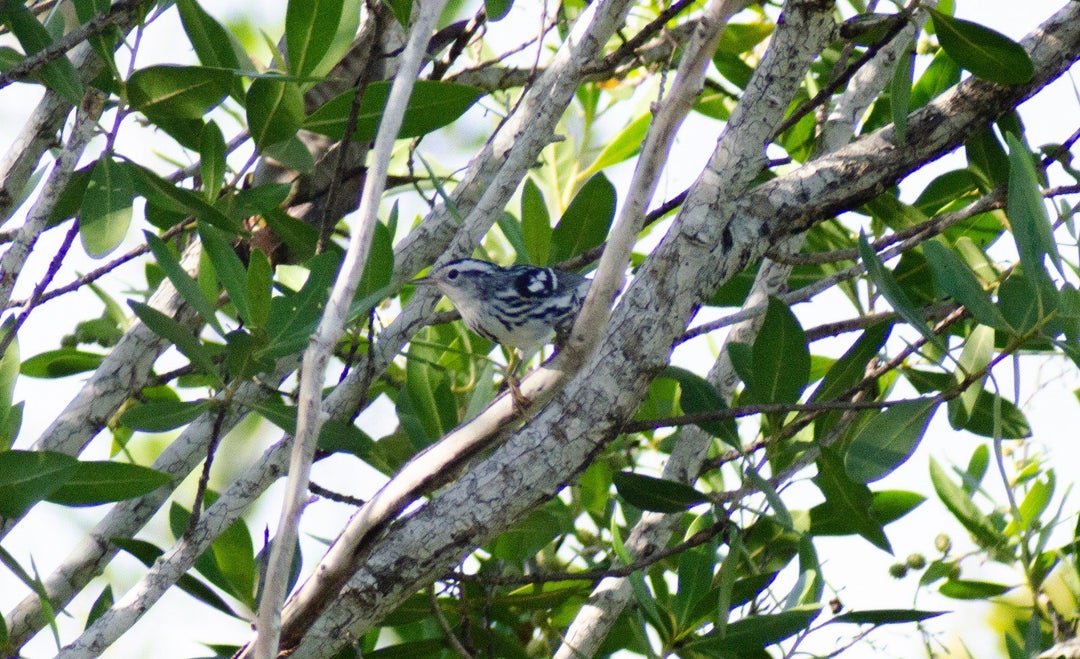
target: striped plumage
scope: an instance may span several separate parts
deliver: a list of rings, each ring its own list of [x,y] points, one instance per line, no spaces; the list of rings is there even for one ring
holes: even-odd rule
[[[505,267],[475,259],[461,259],[438,267],[418,282],[433,284],[452,301],[467,327],[478,335],[509,347],[527,350],[544,344],[554,336],[559,340],[568,332],[592,281],[580,275],[551,268],[522,265]]]

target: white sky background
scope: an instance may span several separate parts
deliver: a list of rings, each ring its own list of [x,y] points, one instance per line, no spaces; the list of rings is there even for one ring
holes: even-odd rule
[[[1076,370],[1062,360],[1024,362],[1020,400],[1034,431],[1031,452],[1042,452],[1059,471],[1058,497],[1075,475],[1072,465],[1080,464],[1075,428],[1080,427],[1080,407],[1072,393],[1080,384]],[[208,611],[185,594],[170,592],[137,626],[104,656],[118,658],[152,656],[160,658],[204,656],[210,653],[195,641],[237,644],[250,634],[245,624]],[[898,582],[887,577],[886,567],[896,559],[862,541],[846,538],[816,540],[830,582],[847,608],[911,608],[916,576]],[[49,573],[100,515],[100,510],[63,509],[42,503],[5,541],[3,546],[27,567],[31,558],[42,576]],[[940,410],[918,453],[909,462],[873,489],[907,489],[933,495],[927,475],[927,458],[932,454],[943,464],[964,464],[982,438],[952,431]],[[1059,80],[1020,109],[1032,146],[1063,140],[1080,125],[1080,101],[1068,76]],[[81,294],[47,304],[33,314],[20,335],[23,358],[58,347],[60,338],[72,329],[75,321],[95,317],[101,308],[94,298]],[[999,0],[957,0],[957,14],[1019,39],[1062,5],[1061,0],[1031,0],[1021,3]],[[933,497],[916,512],[886,528],[897,557],[920,551],[933,559],[933,537],[943,530],[962,551],[967,535]],[[21,378],[15,400],[26,400],[26,417],[17,448],[26,448],[51,421],[50,417],[81,385],[80,377],[58,381]],[[679,142],[656,198],[663,199],[684,188],[707,159],[720,125],[697,117],[690,118],[700,126],[682,133],[696,138]],[[996,644],[983,630],[984,608],[942,598],[920,596],[917,608],[960,610],[933,628],[961,630],[975,657],[994,656]],[[923,656],[921,646],[910,626],[874,633],[872,643],[849,651],[848,657]],[[6,102],[0,105],[0,148],[6,149],[37,98],[33,87],[18,86],[2,90]],[[207,10],[224,20],[235,15],[255,15],[254,25],[280,27],[286,2],[229,1],[204,3]],[[355,491],[359,483],[355,460],[339,459],[319,464],[316,478],[321,484],[363,497],[372,492]],[[194,62],[186,40],[159,38],[169,30],[158,30],[156,39],[143,41],[143,55],[158,61]],[[308,529],[338,529],[349,511],[336,504],[322,502],[309,508]],[[64,641],[71,641],[102,586],[100,581],[68,608],[73,618],[60,618]],[[144,571],[133,559],[120,557],[106,574],[118,598]],[[963,157],[955,154],[934,165],[931,173],[919,172],[904,185],[904,199],[910,201],[936,173],[963,166]],[[851,313],[845,300],[837,300],[839,311],[818,306],[795,309],[806,328]],[[277,488],[248,522],[258,547],[264,526],[277,524]],[[7,613],[22,597],[25,589],[5,571],[0,571],[0,612]],[[28,266],[41,272],[60,236],[55,232],[46,235]],[[693,351],[680,351],[677,360],[696,369],[712,360],[703,341]],[[48,657],[56,651],[48,631],[27,646],[27,658]],[[985,573],[965,572],[965,578],[981,578],[1018,584],[1019,576],[987,565]],[[807,508],[821,500],[818,491],[807,482],[795,485]],[[246,462],[245,449],[253,456],[260,446],[227,445],[236,462]],[[505,34],[508,46],[522,33],[503,22],[491,35]],[[308,539],[303,553],[310,563],[322,555],[320,544]],[[87,458],[107,458],[109,442],[98,439]],[[629,175],[624,167],[611,174],[622,198]],[[1002,501],[1000,481],[992,471],[986,478],[996,500]],[[994,371],[1000,382],[1011,388],[1010,363]],[[856,336],[849,334],[827,348],[839,355]],[[128,126],[122,135],[132,142],[145,139],[146,132]],[[141,265],[130,269],[128,280],[138,287],[143,282]],[[152,163],[155,144],[141,145],[146,163]],[[835,626],[837,643],[855,631]],[[160,518],[155,540],[163,543],[165,524]],[[1070,514],[1078,509],[1074,496],[1064,507]],[[66,282],[73,273],[69,268],[56,281]],[[97,265],[87,260],[79,266],[83,272]],[[23,95],[25,102],[10,102],[15,92]],[[829,633],[818,633],[819,642],[830,642]],[[125,290],[109,289],[122,301]],[[121,145],[118,150],[127,154],[134,145]],[[136,440],[143,445],[149,453],[151,440]],[[16,290],[16,298],[27,294],[26,287]],[[129,241],[135,245],[139,236],[134,230]],[[365,427],[376,438],[383,432]]]

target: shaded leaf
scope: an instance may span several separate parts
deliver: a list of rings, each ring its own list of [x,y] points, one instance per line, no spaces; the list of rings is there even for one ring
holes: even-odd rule
[[[138,403],[127,408],[121,415],[119,420],[122,425],[145,432],[165,432],[188,424],[211,407],[207,401],[195,401],[163,400]]]
[[[826,502],[834,514],[844,519],[853,526],[857,533],[882,550],[891,553],[891,546],[883,530],[883,524],[872,515],[872,494],[866,485],[849,479],[845,473],[840,457],[834,449],[824,449],[816,463],[818,473],[812,480],[826,498]]]
[[[925,497],[917,493],[898,490],[887,490],[872,493],[870,507],[871,517],[882,525],[886,525],[902,517],[925,501]],[[852,535],[859,532],[851,519],[845,516],[826,502],[813,507],[810,511],[810,534],[816,536]]]
[[[74,475],[79,466],[78,460],[71,456],[57,452],[10,450],[0,452],[0,516],[11,519],[18,518],[33,505],[48,496],[59,488]]]
[[[243,619],[235,613],[227,603],[208,586],[189,574],[185,574],[178,579],[177,586],[182,590],[198,600],[227,615]],[[128,538],[114,538],[109,539],[111,543],[133,556],[146,566],[149,567],[153,565],[156,559],[164,553],[161,549],[149,542]]]
[[[128,100],[133,108],[141,112],[153,121],[159,119],[200,119],[222,101],[229,92],[234,80],[232,72],[222,69],[197,66],[155,65],[135,71],[128,80],[126,86]]]
[[[544,265],[550,264],[549,256],[551,245],[552,228],[549,213],[541,191],[532,178],[526,178],[522,191],[521,202],[521,213],[522,235],[527,252],[524,256],[529,263]]]
[[[1031,152],[1010,132],[1006,137],[1009,147],[1009,170],[1007,212],[1016,244],[1026,275],[1035,278],[1036,282],[1046,276],[1044,258],[1049,256],[1059,273],[1064,274],[1059,252],[1053,237],[1050,223],[1040,190],[1039,179],[1034,167]]]
[[[221,335],[225,333],[217,319],[214,304],[204,295],[197,282],[189,275],[169,248],[159,237],[150,232],[143,232],[148,246],[158,264],[166,276],[183,298],[199,315],[206,322]]]
[[[640,509],[666,513],[680,512],[707,501],[706,496],[692,487],[683,483],[629,472],[619,472],[613,475],[613,482],[620,495],[631,504]]]
[[[1005,541],[994,527],[990,519],[977,508],[969,495],[952,481],[936,461],[931,456],[930,461],[930,477],[936,493],[946,507],[961,524],[973,535],[980,546],[986,548],[995,548]]]
[[[70,478],[46,497],[48,501],[67,506],[90,506],[129,499],[144,495],[171,481],[169,475],[144,466],[108,461],[84,461],[78,463],[77,468]]]
[[[896,281],[870,246],[864,233],[860,231],[859,242],[859,251],[869,276],[896,312],[917,330],[931,343],[944,352],[947,348],[941,338],[933,333],[916,308],[900,288]]]
[[[129,299],[128,304],[143,323],[155,333],[173,343],[194,365],[201,369],[207,374],[217,376],[217,370],[209,354],[202,344],[189,328],[182,325],[172,318],[149,306]]]
[[[437,81],[417,80],[404,115],[398,138],[418,137],[450,124],[458,118],[484,94],[483,90],[459,84]],[[366,87],[357,116],[357,126],[352,139],[359,142],[367,142],[374,139],[388,98],[390,82],[373,82]],[[303,124],[303,128],[341,140],[350,112],[355,91],[348,91],[328,102],[311,114]]]
[[[669,365],[657,377],[662,378],[669,378],[679,383],[680,389],[679,403],[683,412],[689,414],[707,413],[727,409],[727,405],[719,392],[706,380],[693,372]],[[698,423],[701,429],[735,447],[740,446],[736,421],[732,418]]]
[[[819,614],[821,609],[817,606],[790,609],[779,614],[767,615],[751,615],[728,625],[725,636],[714,632],[685,643],[681,649],[718,656],[726,656],[730,653],[744,654],[753,650],[762,649],[804,631]]]
[[[752,400],[759,403],[797,403],[809,379],[810,359],[805,332],[788,306],[776,298],[770,296],[766,314],[753,345],[753,360],[752,379],[749,389]]]
[[[949,16],[928,6],[940,45],[958,64],[980,78],[1007,85],[1029,82],[1034,72],[1033,63],[1022,46],[1000,33],[975,23]]]
[[[849,611],[833,618],[828,622],[835,623],[870,624],[876,625],[899,624],[919,622],[943,615],[946,611],[927,611],[912,609],[879,609],[877,610]]]
[[[549,258],[550,263],[557,263],[578,255],[586,250],[603,242],[606,237],[615,213],[617,197],[615,188],[602,172],[589,179],[570,203],[552,232],[551,247]]]
[[[853,439],[847,448],[845,456],[845,468],[848,475],[854,481],[865,483],[877,480],[890,473],[909,458],[922,438],[932,416],[940,401],[930,398],[929,400],[903,402],[890,407],[870,420]]]
[[[943,293],[952,297],[966,308],[979,323],[999,330],[1008,331],[1008,325],[998,309],[994,305],[973,272],[956,253],[934,241],[928,241],[922,245],[929,264],[933,272],[936,286]]]
[[[53,38],[22,1],[14,0],[0,0],[0,20],[18,40],[27,55],[33,55],[53,44]],[[84,93],[82,82],[79,74],[66,55],[62,55],[39,67],[39,73],[48,88],[55,92],[70,105],[77,106],[81,103]]]
[[[617,135],[608,142],[600,153],[589,167],[578,176],[580,181],[608,167],[625,161],[636,155],[642,148],[653,114],[646,112],[632,121]]]
[[[284,141],[295,136],[304,119],[304,100],[298,84],[292,81],[275,78],[261,77],[253,80],[247,92],[246,103],[249,130],[256,145],[261,149]],[[302,2],[291,2],[290,7],[297,4],[305,4]]]

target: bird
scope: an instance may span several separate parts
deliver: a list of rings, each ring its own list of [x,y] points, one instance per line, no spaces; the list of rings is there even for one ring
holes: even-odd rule
[[[584,276],[554,268],[520,264],[505,266],[473,258],[465,258],[438,265],[425,276],[413,281],[418,285],[433,285],[454,304],[467,328],[482,337],[511,349],[511,358],[507,368],[507,382],[514,400],[522,409],[528,405],[517,386],[515,372],[522,360],[517,353],[526,354],[553,340],[557,348],[564,343],[579,312],[592,281]]]

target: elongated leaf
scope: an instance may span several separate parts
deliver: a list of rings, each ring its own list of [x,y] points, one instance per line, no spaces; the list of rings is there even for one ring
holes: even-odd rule
[[[35,54],[52,44],[53,40],[49,33],[28,8],[20,0],[0,0],[0,20],[18,40],[27,55]],[[81,78],[69,59],[65,56],[61,56],[40,67],[40,74],[47,87],[58,94],[69,104],[77,106],[81,103],[84,93]]]
[[[129,167],[138,192],[146,198],[148,203],[175,213],[187,214],[234,234],[242,233],[244,230],[239,221],[228,218],[220,211],[208,203],[198,194],[192,191],[177,187],[146,168],[131,163]]]
[[[1012,586],[990,582],[967,580],[948,580],[938,590],[943,595],[954,599],[969,600],[984,600],[1002,595],[1011,590]]]
[[[953,407],[959,405],[957,398],[949,402],[950,420],[963,418],[963,423],[954,424],[955,429],[962,429],[977,435],[990,438],[1013,439],[1022,439],[1032,435],[1031,427],[1022,411],[1009,400],[982,389],[972,407],[964,413],[959,410],[953,412]]]
[[[594,176],[585,184],[571,202],[552,232],[552,244],[549,258],[551,263],[557,263],[580,254],[590,248],[600,244],[605,239],[614,216],[617,198],[615,188],[603,173]]]
[[[620,472],[613,475],[613,482],[620,495],[633,505],[641,509],[667,513],[680,512],[707,501],[705,495],[688,485],[674,481],[647,476],[630,472]]]
[[[821,610],[819,606],[797,608],[771,615],[750,615],[729,625],[724,636],[714,632],[700,638],[686,642],[682,647],[686,650],[713,656],[728,656],[732,653],[744,654],[754,650],[760,650],[792,636],[806,629],[819,614]]]
[[[163,241],[151,232],[144,232],[145,239],[158,264],[162,269],[169,280],[188,304],[199,314],[201,318],[223,336],[225,333],[218,321],[213,303],[204,295],[198,284],[185,270]]]
[[[785,304],[776,298],[770,297],[766,314],[753,346],[753,368],[750,389],[752,400],[759,403],[794,403],[798,401],[809,379],[810,359],[805,333],[795,316]]]
[[[13,393],[21,369],[19,340],[17,335],[13,336],[0,360],[0,419],[10,408],[13,401]],[[8,334],[15,332],[14,324],[10,318],[0,328],[0,337],[6,338]]]
[[[913,79],[915,57],[914,44],[909,42],[900,52],[891,82],[889,99],[895,133],[898,144],[906,143],[907,119]]]
[[[241,56],[243,49],[237,44],[233,35],[202,8],[196,0],[175,0],[184,29],[201,63],[207,67],[234,70],[244,69],[250,71],[254,68],[244,55],[242,64]]]
[[[934,275],[935,284],[943,293],[952,297],[970,311],[973,317],[980,323],[995,329],[1009,331],[1008,323],[990,300],[987,294],[971,270],[955,252],[934,241],[928,241],[922,246]]]
[[[0,516],[11,519],[19,518],[29,508],[55,491],[74,475],[79,465],[74,457],[61,453],[42,451],[10,451],[0,451]]]
[[[268,357],[277,358],[303,349],[316,325],[339,265],[338,256],[329,251],[308,260],[307,265],[310,269],[310,275],[301,290],[294,294],[274,297],[271,301],[270,315],[266,325],[270,334],[270,344],[266,351]]]
[[[927,8],[932,17],[934,28],[942,48],[961,66],[980,78],[1006,85],[1025,83],[1030,80],[1034,72],[1032,61],[1022,46],[1000,33],[975,23],[949,16],[932,8]]]
[[[269,317],[271,304],[271,293],[273,272],[268,257],[260,250],[254,249],[250,252],[246,283],[247,303],[247,315],[244,320],[249,329],[264,328]]]
[[[647,112],[636,118],[607,144],[589,167],[579,175],[579,180],[583,180],[604,169],[627,160],[635,155],[640,151],[653,115]]]
[[[287,5],[285,33],[290,72],[297,76],[306,76],[314,70],[329,48],[331,41],[325,37],[335,32],[342,17],[343,0],[291,0]]]
[[[523,238],[527,251],[526,257],[529,263],[545,265],[550,263],[549,256],[551,245],[552,228],[549,213],[541,191],[531,178],[526,178],[522,192],[521,203],[521,220]]]
[[[450,124],[458,118],[485,93],[480,89],[448,82],[417,80],[404,116],[398,138],[418,137]],[[359,142],[371,142],[374,138],[388,98],[390,82],[374,82],[367,86],[360,104],[357,120],[357,127],[352,139]],[[341,140],[350,112],[354,91],[348,91],[330,101],[311,114],[303,124],[303,128]]]
[[[120,417],[120,423],[133,429],[148,432],[164,432],[188,424],[209,408],[207,401],[174,401],[150,401],[133,405],[125,410]]]
[[[177,586],[182,590],[198,600],[225,614],[233,617],[240,618],[223,599],[204,583],[189,574],[184,574],[177,582]],[[122,550],[132,555],[147,567],[153,566],[155,560],[164,553],[161,549],[149,542],[128,538],[110,538],[111,542]]]
[[[706,380],[693,372],[669,365],[657,377],[672,379],[679,383],[680,389],[679,405],[684,413],[693,414],[712,412],[727,409],[727,405],[718,391]],[[740,446],[737,427],[733,417],[723,420],[704,422],[696,424],[705,431],[735,447]]]
[[[56,350],[44,352],[29,358],[21,364],[21,373],[30,377],[43,378],[59,378],[96,369],[104,359],[104,355],[86,352],[70,348]]]
[[[872,518],[882,525],[886,525],[902,517],[924,502],[926,498],[918,493],[898,490],[872,492],[870,508]],[[810,534],[814,536],[823,535],[852,535],[858,533],[856,526],[850,518],[846,517],[833,507],[826,503],[812,507],[810,511]]]
[[[868,624],[877,625],[902,624],[914,622],[920,622],[948,613],[944,611],[928,611],[912,609],[878,609],[874,610],[852,611],[846,612],[831,619],[830,623]]]
[[[281,142],[296,135],[304,119],[304,107],[303,96],[297,83],[287,80],[268,78],[256,78],[248,89],[246,100],[248,125],[255,144],[261,149]],[[293,2],[290,6],[299,3]]]
[[[824,449],[816,464],[818,473],[812,480],[825,497],[827,505],[832,509],[832,514],[847,520],[855,529],[857,533],[884,551],[892,553],[891,546],[884,532],[882,523],[873,516],[872,511],[873,496],[868,487],[862,483],[849,479],[845,473],[841,458],[834,449]]]
[[[845,456],[845,468],[849,477],[858,482],[866,483],[878,480],[894,470],[909,458],[922,438],[939,401],[931,399],[924,401],[910,401],[891,406],[864,426],[850,443]]]
[[[994,527],[992,521],[978,509],[968,494],[961,488],[954,483],[936,461],[931,456],[930,461],[930,477],[936,493],[946,507],[963,526],[973,535],[980,546],[986,548],[994,548],[1003,544],[1004,540]]]
[[[927,325],[914,305],[899,286],[891,273],[885,267],[881,260],[870,246],[864,233],[860,232],[859,243],[859,251],[869,276],[895,311],[917,330],[931,343],[944,352],[947,348],[941,338],[934,334]]]
[[[990,363],[994,349],[994,330],[987,326],[978,326],[970,333],[960,357],[957,362],[957,369],[953,376],[958,386],[964,383],[968,378],[984,371]],[[957,398],[949,402],[949,422],[955,427],[962,427],[971,416],[976,402],[983,390],[982,383],[983,377],[972,383]]]
[[[232,72],[222,69],[194,66],[156,65],[134,71],[126,85],[128,99],[133,108],[141,112],[151,119],[202,119],[204,115],[219,104],[229,92],[234,80]]]
[[[1060,256],[1052,234],[1049,218],[1041,196],[1038,176],[1035,171],[1031,152],[1010,132],[1006,137],[1009,147],[1009,172],[1007,212],[1020,257],[1026,275],[1037,280],[1046,276],[1044,260],[1048,255],[1060,274],[1064,275]]]
[[[247,318],[249,314],[247,298],[248,274],[225,234],[212,226],[202,225],[198,228],[203,247],[211,262],[215,273],[241,318]]]
[[[47,496],[45,500],[67,506],[90,506],[129,499],[144,495],[169,482],[170,476],[150,468],[134,464],[104,461],[79,462],[75,471],[65,483]]]
[[[226,146],[223,135],[216,122],[210,121],[204,126],[200,136],[200,170],[206,198],[212,203],[217,198],[223,184],[226,167]]]
[[[98,618],[112,607],[114,603],[114,599],[111,584],[107,584],[95,601],[87,615],[87,619],[85,628],[89,628]]]
[[[172,318],[149,306],[133,300],[129,300],[128,304],[143,323],[157,334],[173,343],[193,364],[208,374],[218,377],[217,370],[209,354],[190,329],[182,325]]]
[[[80,239],[87,254],[93,258],[102,258],[119,246],[126,236],[132,217],[132,203],[135,192],[126,164],[116,162],[104,156],[94,166],[82,199],[79,227]]]

